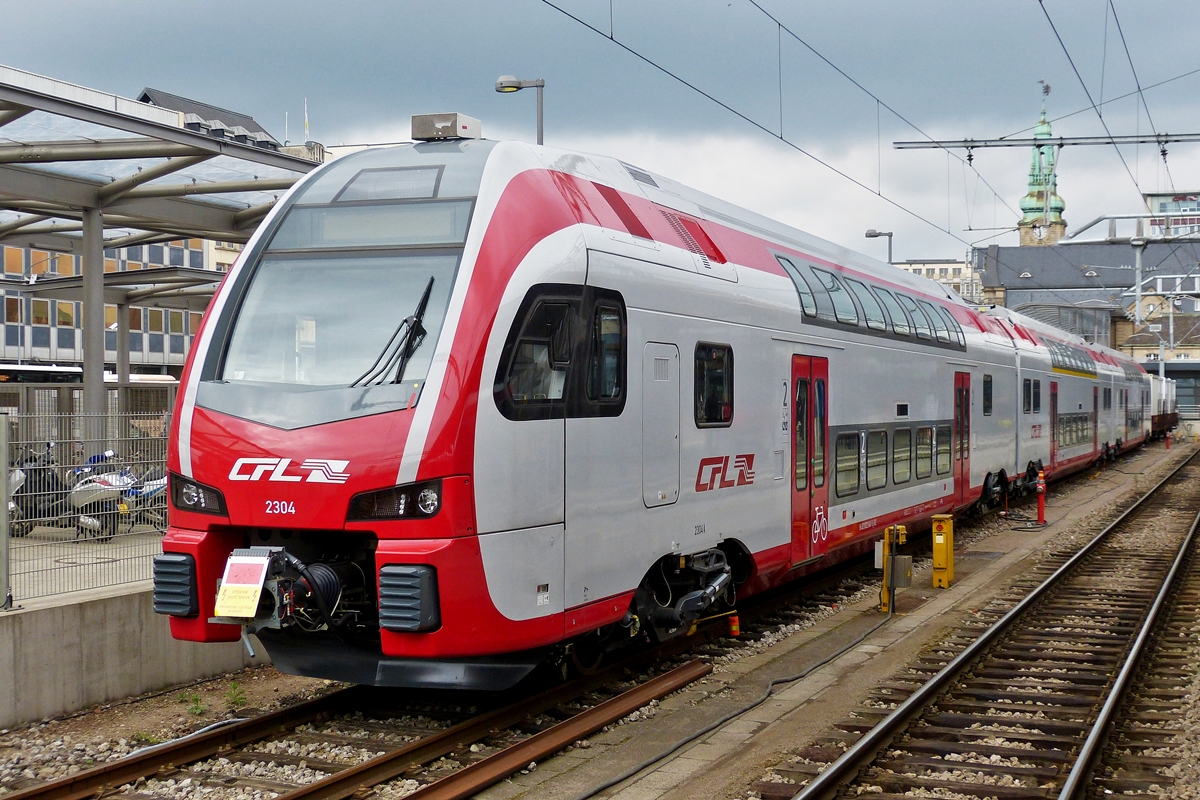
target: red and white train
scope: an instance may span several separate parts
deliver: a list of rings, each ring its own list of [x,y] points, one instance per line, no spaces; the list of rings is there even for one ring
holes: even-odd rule
[[[451,139],[357,152],[316,169],[276,205],[216,294],[190,356],[171,427],[171,527],[155,567],[155,600],[177,639],[218,643],[254,632],[283,671],[378,685],[504,687],[550,657],[590,662],[614,642],[642,632],[661,639],[681,634],[698,615],[866,551],[891,522],[919,529],[936,513],[954,513],[1030,487],[1040,467],[1051,479],[1135,446],[1150,437],[1152,378],[1127,357],[1003,309],[976,309],[938,285],[610,158],[509,142]],[[215,611],[221,580],[250,585],[237,613]]]

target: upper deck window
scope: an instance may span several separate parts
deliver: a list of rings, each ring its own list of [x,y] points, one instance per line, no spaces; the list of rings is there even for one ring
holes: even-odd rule
[[[427,199],[435,197],[443,170],[443,166],[424,166],[420,167],[369,168],[359,171],[334,198],[334,202]]]
[[[391,202],[338,202],[328,205],[297,205],[292,207],[271,241],[270,250],[344,249],[349,248],[433,246],[441,245],[461,246],[465,240],[473,204],[471,200]]]
[[[843,278],[845,283],[858,300],[863,309],[866,320],[867,327],[879,331],[885,331],[887,327],[887,321],[883,309],[878,301],[864,283],[851,278]]]
[[[813,268],[813,272],[828,292],[833,304],[837,322],[856,326],[858,322],[858,312],[852,299],[837,277],[832,273],[821,269]]]

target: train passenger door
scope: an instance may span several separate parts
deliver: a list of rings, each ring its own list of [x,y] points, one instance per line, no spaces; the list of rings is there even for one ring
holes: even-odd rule
[[[1052,380],[1049,384],[1050,442],[1050,462],[1053,466],[1057,461],[1057,454],[1058,444],[1057,440],[1058,424],[1058,383]]]
[[[955,413],[954,430],[957,441],[954,446],[955,460],[954,478],[956,486],[957,504],[961,506],[967,502],[970,474],[970,412],[971,406],[970,373],[955,372]]]
[[[822,555],[828,546],[828,508],[827,455],[828,427],[828,359],[793,355],[791,389],[793,401],[791,520],[791,562],[797,564]]]

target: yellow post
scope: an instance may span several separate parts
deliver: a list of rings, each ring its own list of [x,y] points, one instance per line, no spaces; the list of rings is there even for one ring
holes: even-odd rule
[[[932,544],[932,584],[934,588],[949,588],[954,578],[953,516],[948,514],[933,515]]]

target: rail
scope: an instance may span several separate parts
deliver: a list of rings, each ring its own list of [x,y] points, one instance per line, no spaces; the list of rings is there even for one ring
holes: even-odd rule
[[[8,800],[79,800],[111,794],[121,786],[218,755],[273,737],[288,735],[295,727],[323,717],[378,703],[378,696],[359,686],[254,718],[239,721],[139,751],[131,756],[4,796]],[[563,704],[576,701],[600,687],[619,679],[624,665],[615,665],[596,675],[578,679],[514,701],[352,766],[342,764],[332,775],[281,794],[280,800],[327,800],[357,796],[373,787],[402,775],[412,768],[431,762]],[[650,702],[663,697],[710,673],[712,667],[695,659],[619,693],[555,725],[427,785],[410,796],[443,800],[467,797],[619,719]]]
[[[1060,581],[1095,550],[1117,529],[1181,472],[1200,458],[1199,454],[1187,460],[1160,481],[1100,532],[937,673],[863,736],[794,796],[793,800],[815,800],[833,796],[843,784],[851,779],[901,732],[905,726],[934,700],[973,662],[984,655],[995,641],[1005,633],[1030,609],[1045,598]],[[1190,532],[1185,542],[1191,543]]]

